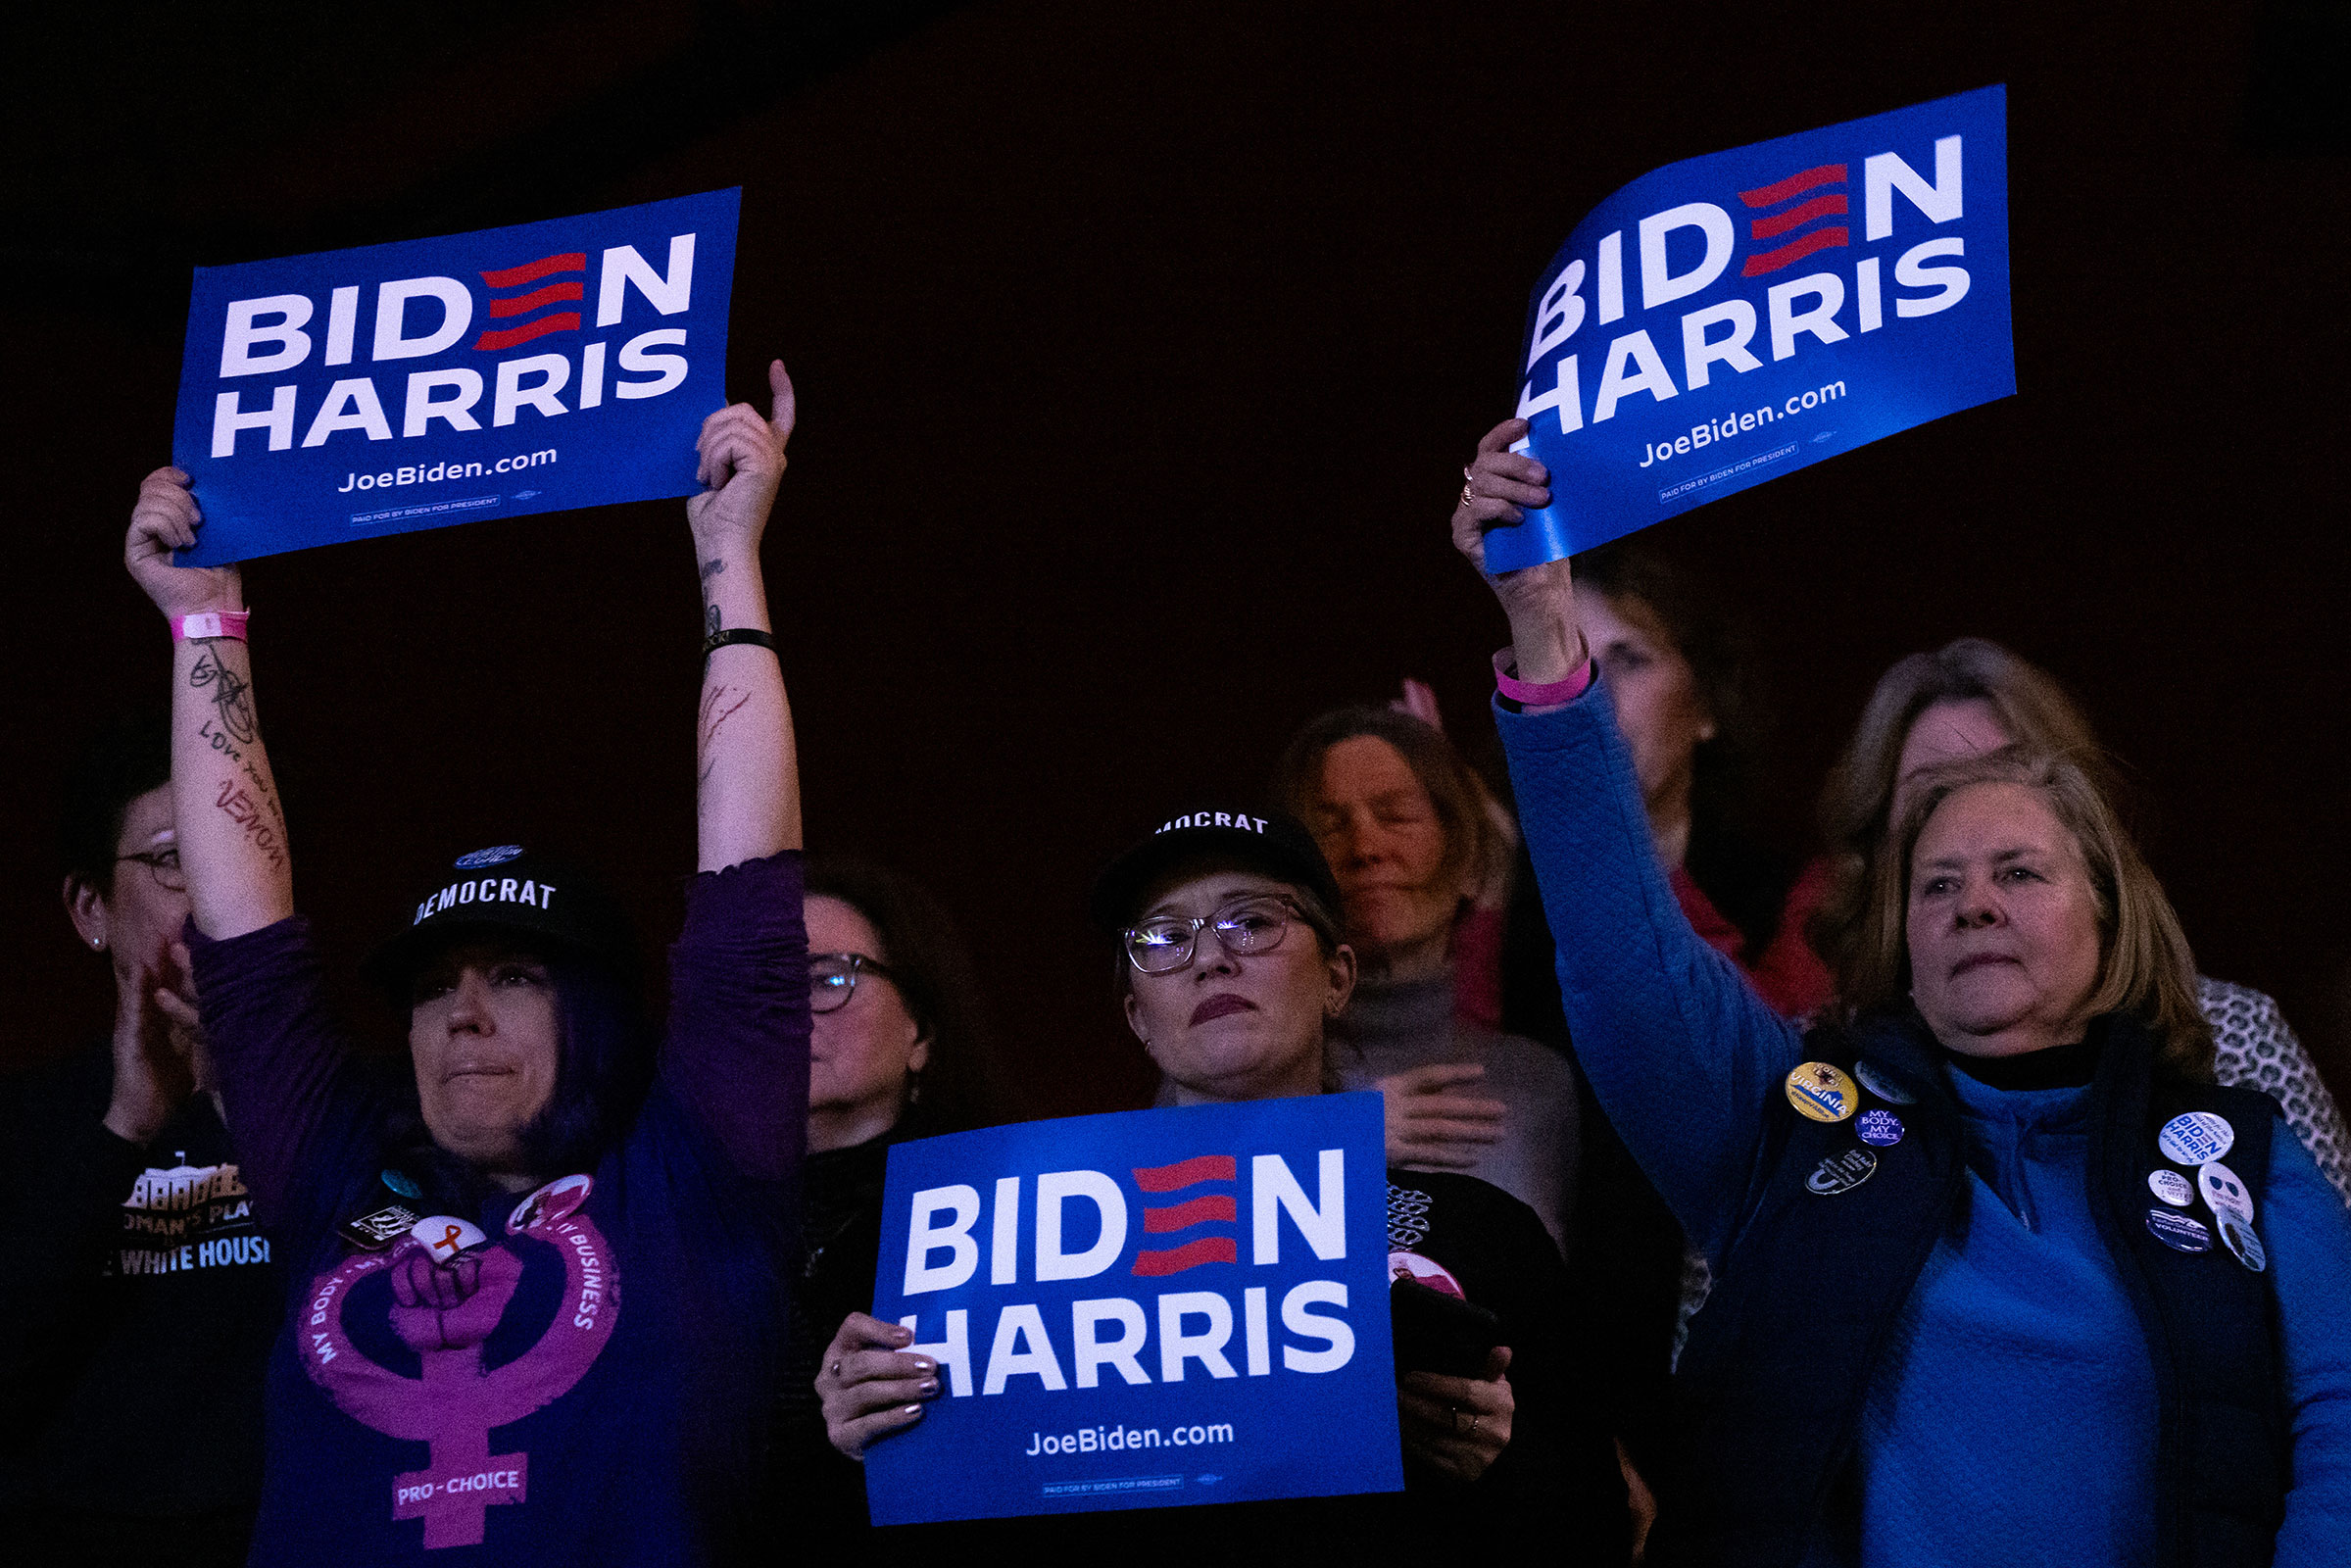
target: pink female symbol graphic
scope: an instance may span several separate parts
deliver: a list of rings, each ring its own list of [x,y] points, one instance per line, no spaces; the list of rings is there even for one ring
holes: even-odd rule
[[[619,1306],[618,1277],[608,1247],[591,1220],[581,1214],[436,1266],[426,1243],[411,1237],[387,1254],[357,1254],[316,1282],[300,1333],[308,1338],[302,1356],[306,1372],[348,1415],[391,1437],[429,1444],[427,1466],[393,1478],[393,1518],[422,1518],[425,1548],[482,1544],[488,1507],[526,1500],[528,1454],[490,1452],[489,1431],[525,1417],[572,1389],[609,1342]],[[528,1349],[504,1365],[484,1369],[480,1354],[522,1280],[523,1262],[514,1248],[555,1247],[565,1268],[565,1297],[547,1332]],[[352,1288],[368,1274],[389,1268],[395,1304],[388,1309],[389,1325],[421,1362],[421,1378],[403,1376],[361,1355],[341,1322]]]

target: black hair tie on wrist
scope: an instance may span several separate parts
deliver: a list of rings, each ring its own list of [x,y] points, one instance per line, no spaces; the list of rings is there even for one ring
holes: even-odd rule
[[[707,637],[702,646],[702,656],[706,659],[718,649],[732,645],[755,645],[774,652],[776,646],[773,636],[768,632],[752,628],[736,628],[713,632]]]

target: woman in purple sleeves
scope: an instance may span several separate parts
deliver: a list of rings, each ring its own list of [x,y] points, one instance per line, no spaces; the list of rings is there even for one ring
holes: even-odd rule
[[[786,1308],[784,1267],[805,1128],[809,1021],[800,870],[801,815],[794,745],[757,554],[794,425],[791,384],[773,366],[773,417],[739,404],[710,416],[699,440],[703,490],[686,508],[707,606],[698,756],[699,870],[670,961],[670,1021],[659,1045],[642,1022],[625,924],[590,884],[559,862],[512,844],[466,854],[402,911],[404,930],[367,967],[406,1015],[413,1072],[386,1083],[356,1060],[328,1013],[318,956],[294,905],[286,829],[256,720],[238,571],[173,567],[171,551],[192,545],[201,522],[184,474],[167,468],[146,479],[125,545],[129,571],[171,621],[173,638],[173,791],[193,912],[188,946],[248,1183],[292,1282],[289,1319],[269,1368],[265,1493],[251,1562],[262,1566],[432,1561],[444,1547],[484,1547],[504,1564],[700,1564],[735,1556],[757,1483]]]

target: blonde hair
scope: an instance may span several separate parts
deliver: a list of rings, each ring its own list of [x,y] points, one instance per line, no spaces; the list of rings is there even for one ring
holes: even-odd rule
[[[1852,958],[1869,904],[1873,868],[1886,840],[1904,746],[1919,715],[1941,704],[1983,701],[1994,710],[2010,744],[2069,759],[2111,803],[2116,794],[2114,770],[2081,710],[2051,675],[1995,643],[1964,637],[1931,653],[1914,654],[1894,663],[1876,684],[1851,740],[1828,775],[1819,806],[1819,822],[1830,864],[1830,888],[1806,926],[1811,945],[1833,968],[1841,994],[1853,992]]]
[[[2100,959],[2089,1014],[2124,1013],[2135,1019],[2156,1038],[2155,1068],[2177,1078],[2211,1083],[2215,1049],[2210,1027],[2197,1004],[2191,952],[2168,898],[2087,768],[2075,760],[2043,749],[2016,746],[1924,770],[1893,836],[1871,866],[1863,910],[1850,946],[1844,1002],[1857,1012],[1897,1003],[1910,988],[1906,920],[1913,854],[1928,821],[1943,803],[1966,788],[2009,783],[2034,792],[2071,836],[2087,872],[2099,928]]]

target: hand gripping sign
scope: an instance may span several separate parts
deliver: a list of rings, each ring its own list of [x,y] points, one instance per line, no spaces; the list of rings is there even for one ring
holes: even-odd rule
[[[731,189],[568,219],[195,271],[172,453],[192,478],[205,520],[197,547],[176,557],[181,564],[211,565],[356,538],[502,516],[695,493],[697,432],[705,416],[720,406],[739,191]]]
[[[1517,414],[1532,426],[1522,445],[1550,468],[1553,504],[1487,536],[1487,568],[1500,572],[1558,559],[1904,429],[2015,392],[2008,293],[2004,88],[1993,87],[1671,165],[1617,190],[1576,227],[1533,293]]]
[[[1114,1114],[1026,1124],[898,1145],[891,1151],[874,1315],[913,1328],[919,1351],[940,1360],[943,1392],[915,1426],[873,1446],[866,1459],[871,1518],[883,1524],[1401,1490],[1402,1474],[1389,1327],[1383,1119],[1378,1095],[1356,1094]]]

